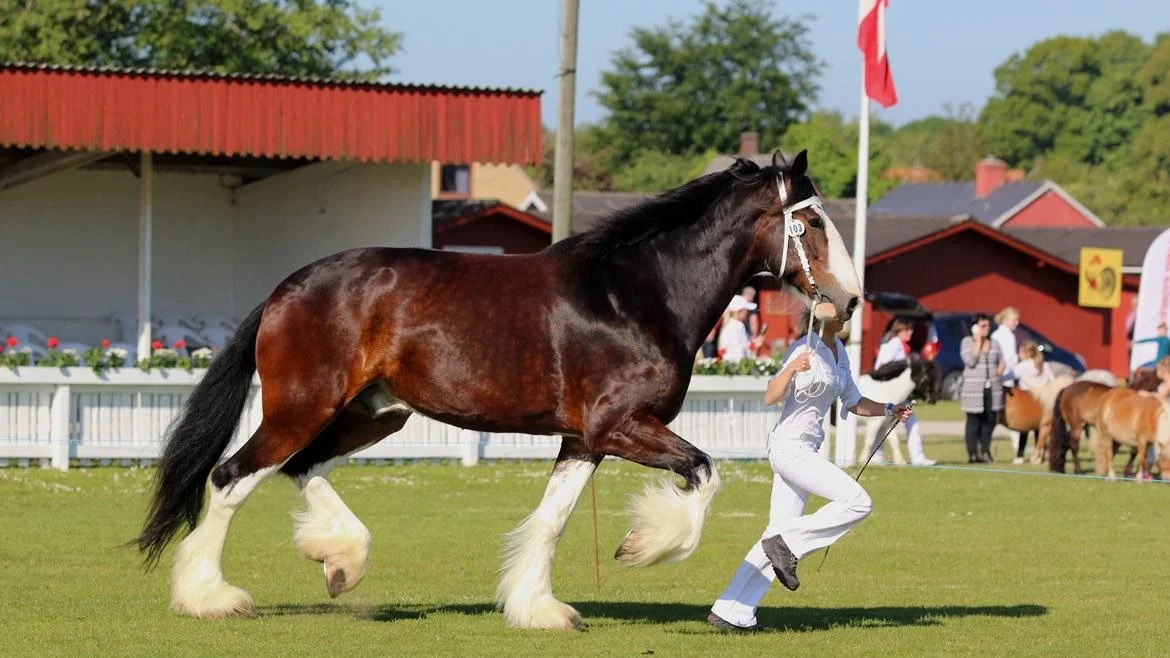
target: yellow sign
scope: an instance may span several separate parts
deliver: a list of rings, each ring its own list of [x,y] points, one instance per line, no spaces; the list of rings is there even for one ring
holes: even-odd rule
[[[1085,307],[1108,308],[1116,308],[1120,305],[1121,293],[1123,254],[1122,250],[1085,247],[1081,249],[1078,304]]]

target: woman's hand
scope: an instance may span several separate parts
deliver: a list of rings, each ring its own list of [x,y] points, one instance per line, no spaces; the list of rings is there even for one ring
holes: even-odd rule
[[[789,364],[788,368],[794,373],[807,371],[811,369],[810,354],[808,351],[803,351]]]
[[[892,415],[900,421],[906,422],[913,412],[912,406],[908,404],[901,404],[895,406],[892,411]]]

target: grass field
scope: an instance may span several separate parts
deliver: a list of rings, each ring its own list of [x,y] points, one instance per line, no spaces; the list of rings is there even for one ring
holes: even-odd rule
[[[370,573],[358,589],[334,602],[327,598],[319,566],[297,558],[292,548],[289,512],[298,502],[292,483],[275,477],[262,486],[237,517],[225,554],[226,577],[254,594],[260,618],[209,622],[180,617],[167,611],[169,551],[160,570],[144,576],[135,553],[116,546],[135,535],[141,521],[151,471],[116,468],[57,471],[0,469],[0,620],[0,654],[7,656],[257,656],[474,655],[478,656],[1021,655],[1082,654],[1165,655],[1166,564],[1170,485],[995,473],[975,468],[870,468],[861,480],[875,499],[875,514],[835,546],[822,572],[818,553],[801,564],[802,589],[794,593],[774,587],[758,617],[775,631],[752,636],[724,636],[702,623],[708,608],[765,524],[770,472],[763,463],[726,463],[721,466],[725,486],[715,503],[700,550],[686,562],[637,571],[623,570],[609,557],[628,528],[623,501],[652,472],[629,464],[606,461],[599,470],[597,498],[602,557],[600,592],[594,586],[592,531],[588,490],[566,533],[555,565],[554,590],[586,616],[587,632],[555,633],[509,630],[491,606],[500,536],[531,510],[543,492],[550,463],[461,466],[423,464],[383,467],[344,467],[334,473],[337,489],[375,534]],[[957,440],[929,444],[931,456],[956,459],[964,453]]]

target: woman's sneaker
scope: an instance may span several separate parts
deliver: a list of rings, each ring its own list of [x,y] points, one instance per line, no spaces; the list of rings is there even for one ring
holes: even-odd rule
[[[1015,459],[1014,457],[1012,464],[1015,465],[1020,465],[1024,463],[1024,458],[1022,457],[1016,457]]]
[[[711,625],[721,630],[729,632],[750,633],[762,631],[763,627],[758,623],[751,626],[739,626],[725,620],[712,612],[707,616],[707,622]]]
[[[799,581],[796,570],[798,560],[788,547],[779,534],[762,540],[761,544],[766,556],[771,563],[778,579],[788,589],[794,591],[799,587]]]

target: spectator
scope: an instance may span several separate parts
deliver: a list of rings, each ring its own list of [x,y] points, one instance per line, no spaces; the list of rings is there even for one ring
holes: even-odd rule
[[[961,358],[964,364],[963,380],[961,392],[961,408],[967,415],[965,438],[969,457],[969,463],[991,463],[990,446],[992,433],[997,421],[997,413],[1003,409],[1003,383],[1002,378],[1005,367],[999,347],[990,337],[990,317],[979,312],[971,329],[973,335],[963,338],[960,348]]]
[[[995,317],[995,321],[998,326],[991,336],[998,346],[1004,362],[1005,367],[1003,376],[1004,382],[1014,382],[1015,376],[1014,369],[1018,361],[1017,341],[1015,332],[1019,325],[1020,319],[1018,311],[1013,307],[1005,307]]]
[[[707,336],[701,348],[700,355],[701,358],[716,358],[718,349],[717,343],[716,343],[721,322],[713,327]]]
[[[1020,321],[1018,310],[1011,306],[1003,308],[995,317],[996,328],[991,337],[998,347],[1005,366],[1002,377],[1005,385],[1012,386],[1015,380],[1015,367],[1018,362],[1018,344],[1016,332]],[[1013,448],[1018,450],[1021,443],[1026,441],[1026,437],[1022,436],[1020,432],[1010,431]]]
[[[1157,336],[1143,339],[1135,341],[1135,344],[1148,343],[1152,342],[1157,344],[1157,355],[1153,360],[1143,365],[1140,369],[1154,369],[1157,363],[1163,358],[1170,355],[1170,337],[1167,336],[1167,326],[1164,322],[1157,326]]]
[[[741,296],[754,305],[748,312],[747,326],[750,338],[754,339],[760,336],[761,330],[761,322],[757,301],[756,303],[757,291],[753,286],[745,286],[741,292]]]
[[[874,370],[891,363],[907,360],[911,351],[910,340],[913,334],[913,325],[905,319],[899,318],[894,320],[890,332],[890,337],[880,348],[874,364]],[[936,464],[935,460],[928,459],[924,453],[922,436],[915,414],[911,413],[905,421],[908,445],[912,464],[929,466]]]
[[[1018,355],[1019,359],[1015,369],[1017,385],[1021,391],[1026,391],[1038,386],[1049,383],[1055,379],[1054,373],[1050,366],[1045,362],[1043,352],[1034,341],[1026,341],[1021,344]],[[1012,464],[1023,464],[1028,436],[1028,432],[1022,432],[1020,440],[1016,447],[1016,457]]]
[[[756,308],[756,304],[750,302],[741,295],[735,295],[729,305],[718,338],[718,349],[722,351],[724,360],[734,362],[753,356],[759,345],[758,339],[752,339],[748,334],[746,323],[749,311]]]

